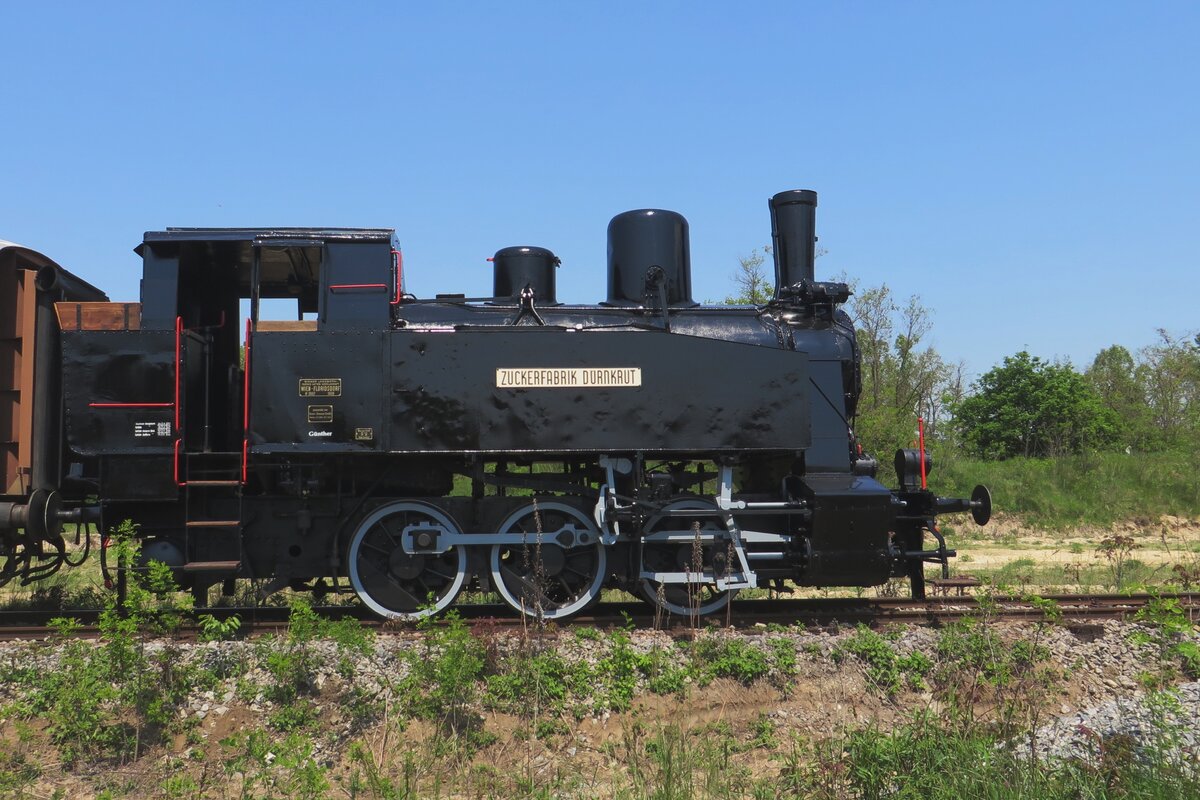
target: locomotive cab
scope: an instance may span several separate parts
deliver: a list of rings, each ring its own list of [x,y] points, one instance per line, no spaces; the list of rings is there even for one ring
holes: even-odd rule
[[[244,492],[253,448],[261,444],[252,433],[256,340],[260,335],[280,342],[323,329],[346,331],[390,324],[390,301],[400,289],[391,229],[170,229],[147,233],[137,250],[143,261],[141,304],[106,304],[126,310],[124,314],[59,306],[63,335],[64,412],[67,444],[82,474],[102,499],[100,513],[107,528],[127,518],[136,519],[155,556],[186,572],[209,573],[208,579],[236,575],[243,567]],[[188,580],[203,587],[207,578],[197,574]]]
[[[246,357],[259,333],[285,334],[332,330],[380,329],[389,325],[391,301],[401,290],[394,233],[387,229],[172,229],[147,233],[139,250],[144,260],[143,297],[143,329],[180,329],[180,403],[189,411],[178,415],[180,452],[239,452],[253,446],[249,425],[254,411],[246,394],[253,383],[256,360]]]

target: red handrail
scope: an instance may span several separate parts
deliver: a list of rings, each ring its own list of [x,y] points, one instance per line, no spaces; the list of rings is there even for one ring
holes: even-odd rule
[[[245,434],[248,430],[250,401],[249,403],[250,370],[251,356],[251,321],[248,317],[246,323],[244,369],[244,399],[243,429]]]
[[[89,403],[89,408],[170,408],[176,405],[173,403]]]
[[[181,338],[183,327],[181,317],[177,316],[175,328],[175,397],[174,401],[175,413],[175,420],[174,420],[176,431],[178,431],[181,425],[180,406],[179,402],[181,391]]]
[[[246,324],[244,370],[244,398],[243,431],[244,435],[242,459],[242,483],[246,484],[248,468],[248,448],[250,401],[251,332],[252,320],[247,317]]]
[[[394,299],[390,301],[390,305],[399,305],[401,301],[402,271],[402,252],[396,248],[391,251],[393,257],[394,265],[394,280],[395,288]]]
[[[923,416],[918,418],[919,430],[920,473],[921,483],[921,489],[926,491],[927,487],[926,459],[925,440],[925,428]]]

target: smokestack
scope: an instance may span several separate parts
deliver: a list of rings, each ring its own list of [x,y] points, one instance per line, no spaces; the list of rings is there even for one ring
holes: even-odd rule
[[[814,281],[815,242],[815,211],[817,204],[817,193],[810,190],[789,190],[777,194],[769,200],[771,219],[773,252],[775,269],[775,296],[778,300],[782,288],[792,286],[803,280]]]

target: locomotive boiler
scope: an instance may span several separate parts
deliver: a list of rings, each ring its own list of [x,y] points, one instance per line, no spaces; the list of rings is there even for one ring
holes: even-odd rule
[[[952,557],[936,525],[937,514],[967,511],[986,524],[991,499],[981,486],[970,499],[940,498],[925,486],[930,462],[920,449],[896,454],[898,489],[884,487],[852,433],[860,386],[859,357],[844,284],[814,279],[815,192],[796,189],[769,199],[776,291],[762,306],[703,306],[692,298],[688,222],[676,212],[648,208],[618,214],[608,225],[607,297],[597,304],[560,303],[555,286],[559,261],[548,248],[509,246],[495,252],[491,294],[415,297],[405,292],[401,250],[392,229],[169,229],[143,235],[141,302],[115,303],[41,254],[12,245],[0,249],[0,404],[0,436],[6,449],[0,499],[0,581],[42,578],[69,560],[63,526],[135,522],[144,557],[166,562],[203,603],[213,587],[250,577],[264,594],[285,588],[352,592],[381,616],[416,617],[446,608],[464,589],[494,593],[518,613],[546,619],[566,618],[598,600],[604,588],[623,588],[673,613],[713,613],[740,590],[756,587],[875,585],[907,575],[915,597],[924,597],[924,564]]]

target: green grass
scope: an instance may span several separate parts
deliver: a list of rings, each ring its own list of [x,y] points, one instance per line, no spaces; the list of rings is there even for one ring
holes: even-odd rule
[[[986,584],[1008,592],[1023,593],[1031,588],[1050,594],[1072,591],[1116,591],[1154,589],[1173,591],[1184,588],[1180,584],[1177,573],[1167,563],[1154,568],[1137,559],[1128,559],[1120,571],[1119,585],[1117,571],[1112,564],[1101,561],[1065,563],[1051,563],[1044,565],[1033,565],[1030,559],[1017,559],[997,569],[972,568],[971,563],[952,565],[952,574],[969,574]]]
[[[1200,516],[1200,482],[1195,478],[1200,469],[1200,453],[1146,454],[1096,453],[1056,459],[1012,459],[1004,461],[987,461],[950,457],[939,458],[929,483],[939,495],[968,497],[974,485],[981,483],[991,488],[995,510],[1022,515],[1032,524],[1058,530],[1085,523],[1102,526],[1125,520],[1154,520],[1164,513],[1191,518]]]
[[[1200,783],[1167,753],[1150,750],[1137,757],[1130,750],[1110,749],[1097,764],[1045,763],[1030,758],[1027,752],[1009,750],[1001,741],[983,732],[949,730],[929,718],[919,718],[889,733],[871,729],[860,730],[818,746],[816,763],[801,764],[794,775],[783,774],[781,797],[792,797],[937,800],[978,798],[990,800],[1104,798],[1143,798],[1149,800],[1200,796]]]

